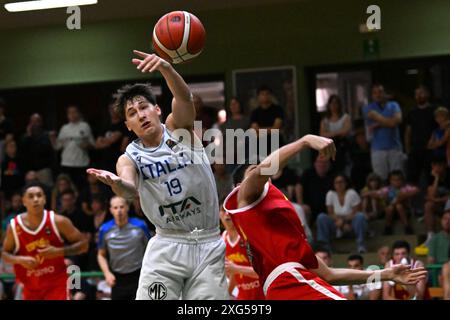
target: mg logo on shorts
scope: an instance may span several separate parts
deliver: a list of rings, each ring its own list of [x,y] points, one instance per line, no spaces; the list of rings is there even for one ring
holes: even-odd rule
[[[151,284],[148,289],[148,294],[151,300],[162,300],[166,298],[167,294],[167,289],[165,285],[163,283],[159,282],[155,282]]]

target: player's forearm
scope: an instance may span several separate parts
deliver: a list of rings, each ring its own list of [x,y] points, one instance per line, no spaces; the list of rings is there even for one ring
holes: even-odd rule
[[[175,99],[180,102],[184,102],[188,103],[192,102],[192,95],[190,90],[188,86],[184,80],[176,71],[172,66],[165,68],[161,68],[161,73],[165,79],[167,84]]]
[[[238,274],[239,273],[245,276],[246,276],[257,279],[260,277],[258,275],[251,266],[236,266],[236,270]]]
[[[353,284],[361,284],[369,282],[376,282],[383,281],[392,280],[392,273],[389,269],[377,270],[360,270],[350,269],[330,268],[330,273],[327,278],[330,283],[334,285]]]
[[[84,253],[88,251],[89,246],[88,242],[86,238],[84,238],[80,240],[69,245],[63,247],[63,255],[66,256],[71,256],[80,254]]]
[[[117,195],[124,198],[129,200],[133,200],[136,196],[137,195],[137,191],[135,185],[122,179],[122,181],[112,187],[113,192]]]
[[[21,257],[10,253],[6,251],[2,251],[2,253],[1,257],[3,262],[9,264],[13,265],[18,264],[20,263]]]

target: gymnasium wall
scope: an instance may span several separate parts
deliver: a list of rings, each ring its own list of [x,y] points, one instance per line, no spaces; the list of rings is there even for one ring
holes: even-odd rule
[[[381,7],[381,31],[375,34],[363,35],[358,32],[358,26],[367,19],[366,8],[373,1],[317,1],[308,0],[297,3],[248,8],[196,12],[206,27],[208,40],[204,53],[194,62],[177,68],[184,75],[225,74],[228,86],[227,95],[231,94],[231,73],[232,69],[287,65],[297,65],[297,75],[300,119],[310,119],[304,71],[304,66],[364,61],[363,40],[373,36],[379,39],[380,48],[379,59],[450,54],[450,0],[425,1],[421,0],[400,1],[384,0],[375,2]],[[146,19],[120,20],[83,24],[81,31],[68,31],[65,27],[66,17],[62,16],[60,25],[36,28],[0,30],[0,89],[133,79],[141,76],[129,61],[132,57],[131,50],[135,48],[145,50],[150,48],[152,27],[158,18],[154,16]],[[301,134],[309,131],[309,123],[300,122]]]

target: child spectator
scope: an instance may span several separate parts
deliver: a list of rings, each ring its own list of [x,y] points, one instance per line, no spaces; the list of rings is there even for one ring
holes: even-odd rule
[[[375,219],[380,217],[383,213],[385,208],[385,202],[383,198],[381,198],[379,194],[382,187],[382,182],[380,177],[374,173],[370,173],[366,180],[366,185],[361,191],[363,212],[369,220]]]

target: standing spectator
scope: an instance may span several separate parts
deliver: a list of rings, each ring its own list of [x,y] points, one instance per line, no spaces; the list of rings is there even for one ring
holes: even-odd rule
[[[42,116],[37,113],[31,115],[25,134],[19,147],[19,153],[23,158],[26,171],[35,170],[39,181],[49,187],[53,186],[53,177],[51,169],[54,163],[55,156],[51,141],[51,139],[54,140],[54,133],[50,133],[44,130]]]
[[[2,162],[3,158],[4,143],[8,141],[13,139],[13,125],[12,121],[8,118],[7,118],[5,114],[6,108],[6,103],[1,97],[0,100],[0,162]]]
[[[101,162],[99,165],[109,171],[114,172],[116,171],[115,164],[124,150],[122,145],[129,141],[129,137],[127,129],[119,114],[115,111],[114,104],[109,104],[108,109],[111,123],[103,134],[96,139],[95,146]]]
[[[338,291],[342,293],[348,300],[379,300],[381,297],[381,289],[382,285],[380,281],[376,283],[370,283],[355,285],[346,285],[335,287]],[[353,254],[348,257],[347,261],[349,269],[364,270],[364,260],[362,256],[358,254]]]
[[[345,113],[341,100],[338,95],[331,95],[328,100],[326,108],[326,113],[320,124],[320,135],[329,138],[333,139],[336,147],[336,158],[333,164],[336,171],[342,171],[345,169],[347,161],[348,143],[348,139],[351,129],[351,119],[349,114]]]
[[[10,198],[13,193],[20,191],[24,184],[25,169],[23,164],[23,160],[18,156],[17,151],[17,145],[14,140],[10,140],[5,143],[5,155],[2,162],[1,167],[1,190],[4,194],[5,198]]]
[[[218,194],[218,199],[225,199],[226,196],[230,193],[233,188],[233,182],[231,176],[226,172],[226,168],[224,164],[215,163],[213,166],[214,170],[214,176],[216,184],[216,186]]]
[[[82,189],[86,183],[86,170],[90,162],[88,151],[89,148],[93,147],[94,141],[89,124],[83,121],[78,106],[70,105],[67,109],[67,115],[68,123],[62,126],[59,132],[57,139],[53,139],[53,145],[56,150],[62,149],[61,160],[61,171],[69,175],[77,187],[78,191]]]
[[[385,207],[385,203],[384,199],[380,198],[379,193],[382,187],[381,177],[372,172],[367,178],[367,182],[365,187],[361,190],[361,195],[363,199],[362,204],[362,208],[364,213],[368,219],[375,219],[380,217],[384,212]]]
[[[383,300],[422,300],[430,298],[427,286],[427,279],[423,279],[414,285],[404,285],[390,281],[385,281],[383,285]],[[392,247],[392,259],[386,263],[385,268],[393,267],[391,265],[404,264],[409,265],[413,269],[424,267],[424,265],[420,260],[416,260],[410,257],[410,247],[409,243],[403,240],[397,240]]]
[[[325,199],[327,192],[333,187],[333,175],[330,169],[330,161],[322,158],[318,155],[315,160],[313,168],[306,169],[300,180],[300,185],[298,188],[298,197],[297,201],[301,205],[305,204],[309,206],[312,218],[311,223],[313,223],[318,214],[326,211]]]
[[[430,139],[427,146],[431,151],[433,156],[446,157],[447,151],[447,144],[450,138],[450,121],[448,111],[448,109],[444,107],[440,107],[435,110],[434,114],[435,116],[435,120],[438,125],[438,127],[433,131]]]
[[[446,203],[450,198],[450,171],[447,167],[445,158],[441,157],[434,157],[431,164],[431,176],[433,177],[433,181],[427,190],[426,200],[424,208],[424,219],[427,232],[427,238],[424,245],[427,245],[433,236],[435,227],[435,216],[444,212]]]
[[[450,209],[443,214],[441,221],[442,230],[438,233],[433,236],[430,241],[428,245],[429,250],[428,257],[428,263],[433,264],[437,263],[438,264],[445,264],[448,260],[448,252],[450,245]]]
[[[63,174],[59,174],[55,182],[55,186],[53,188],[51,196],[51,209],[57,212],[60,212],[62,207],[61,201],[62,195],[65,191],[69,190],[73,190],[77,198],[79,196],[78,195],[76,187],[69,175]]]
[[[402,150],[402,146],[400,138],[399,127],[402,120],[402,116],[400,107],[396,102],[387,100],[383,85],[376,84],[372,88],[372,98],[373,102],[363,107],[363,114],[370,137],[371,135],[371,156],[373,171],[379,175],[383,180],[387,179],[389,172],[396,170],[402,170],[404,157]]]
[[[272,152],[271,147],[272,139],[275,139],[272,130],[279,130],[279,145],[283,146],[282,135],[282,129],[284,118],[284,112],[282,107],[273,103],[272,90],[266,86],[261,86],[257,91],[258,107],[253,110],[250,118],[251,128],[257,131],[258,139],[266,139],[267,143],[267,155],[261,154],[260,143],[258,143],[258,155],[266,156]],[[261,129],[267,129],[267,135],[263,135]]]
[[[142,261],[148,241],[151,236],[145,222],[139,219],[128,217],[128,205],[125,199],[116,196],[111,199],[110,206],[110,210],[115,219],[103,224],[100,229],[98,245],[98,263],[105,276],[108,285],[112,287],[111,300],[135,300]]]
[[[385,210],[386,216],[386,222],[384,231],[384,235],[391,235],[393,232],[393,222],[394,214],[397,213],[405,229],[405,234],[414,234],[413,230],[409,222],[408,216],[412,210],[410,201],[414,196],[418,194],[419,190],[417,187],[407,184],[405,184],[403,173],[399,170],[394,170],[389,175],[389,179],[390,185],[381,189],[379,193],[379,197],[386,199],[387,205]]]
[[[428,139],[437,125],[434,118],[434,112],[435,108],[430,104],[429,99],[430,95],[427,87],[421,85],[415,89],[415,98],[417,106],[409,112],[406,119],[405,140],[405,150],[408,156],[407,167],[407,181],[414,184],[418,184],[422,174],[428,175],[429,171],[429,160],[427,159],[428,151],[427,149]]]
[[[326,200],[327,210],[328,214],[322,213],[317,217],[317,241],[330,249],[332,234],[336,234],[336,238],[341,238],[344,233],[348,233],[353,230],[356,235],[357,249],[358,253],[363,253],[367,251],[365,244],[365,236],[367,229],[367,219],[361,211],[361,199],[354,189],[350,189],[350,183],[348,179],[345,175],[339,174],[334,178],[334,188],[327,193]]]
[[[352,165],[351,166],[351,171],[350,176],[352,180],[355,190],[359,192],[363,187],[366,181],[366,177],[372,172],[370,145],[367,140],[364,128],[360,128],[355,130],[354,137],[350,141],[349,152]]]

